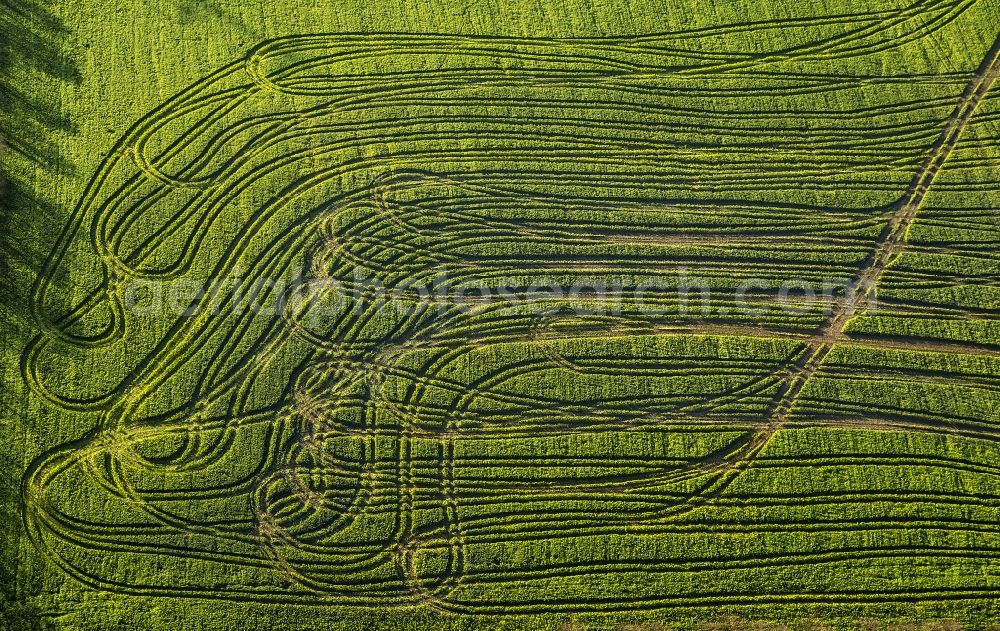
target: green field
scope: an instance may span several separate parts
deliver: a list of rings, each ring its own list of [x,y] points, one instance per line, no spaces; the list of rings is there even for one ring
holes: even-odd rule
[[[987,629],[1000,624],[1000,89],[1000,0],[445,1],[183,0],[0,0],[0,97],[4,182],[0,231],[0,371],[0,629],[564,629]]]

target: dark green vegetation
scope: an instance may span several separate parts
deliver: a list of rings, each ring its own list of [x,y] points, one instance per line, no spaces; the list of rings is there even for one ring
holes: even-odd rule
[[[998,218],[1000,7],[994,0],[918,1],[795,6],[641,7],[666,19],[618,30],[526,34],[512,22],[509,29],[405,28],[387,18],[360,28],[282,28],[236,46],[244,51],[178,73],[170,46],[153,47],[160,92],[139,115],[74,133],[56,117],[42,117],[66,158],[85,162],[79,185],[50,191],[38,179],[9,200],[7,236],[46,220],[28,198],[63,200],[61,229],[27,237],[12,253],[45,250],[40,259],[10,257],[12,293],[5,370],[5,424],[16,437],[4,454],[5,555],[15,561],[6,601],[24,623],[71,628],[221,628],[254,622],[271,627],[551,628],[568,620],[598,628],[651,620],[690,624],[729,615],[790,621],[806,617],[849,626],[864,618],[954,618],[980,628],[995,618],[1000,586],[997,465],[1000,380]],[[222,21],[233,34],[248,22],[218,4],[179,6],[180,23]],[[53,159],[23,154],[24,173],[63,168]],[[49,65],[51,81],[71,82],[76,74]],[[104,158],[86,158],[99,130]]]

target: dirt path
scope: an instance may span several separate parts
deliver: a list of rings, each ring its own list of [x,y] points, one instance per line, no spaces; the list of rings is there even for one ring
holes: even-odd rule
[[[834,345],[846,340],[845,332],[850,319],[868,305],[871,293],[882,275],[905,245],[907,234],[934,180],[958,144],[964,131],[979,105],[1000,75],[1000,37],[998,37],[965,90],[941,134],[932,146],[931,153],[914,176],[904,196],[900,199],[869,254],[842,296],[835,303],[830,316],[815,334],[803,341],[808,350],[789,369],[769,410],[765,424],[747,441],[734,450],[718,454],[711,462],[702,462],[703,471],[717,476],[709,486],[675,511],[674,515],[686,513],[723,492],[750,464],[787,420],[804,387],[817,372]]]

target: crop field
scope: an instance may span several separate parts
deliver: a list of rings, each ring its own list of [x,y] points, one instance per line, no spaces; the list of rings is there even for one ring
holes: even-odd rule
[[[1000,0],[821,0],[426,2],[173,0],[152,6],[132,0],[0,2],[3,198],[0,237],[3,354],[0,423],[0,629],[618,629],[988,629],[1000,615]]]

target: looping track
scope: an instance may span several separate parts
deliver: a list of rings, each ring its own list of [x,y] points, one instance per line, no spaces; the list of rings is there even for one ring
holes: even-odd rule
[[[25,523],[37,547],[69,575],[101,589],[140,594],[238,598],[270,602],[419,605],[460,612],[582,611],[753,603],[865,602],[921,597],[911,589],[877,584],[866,590],[761,584],[737,587],[752,570],[819,564],[844,570],[869,560],[905,558],[914,551],[892,537],[908,524],[893,514],[871,516],[869,532],[844,519],[809,520],[791,510],[771,523],[759,513],[783,504],[838,505],[868,495],[948,504],[944,492],[867,485],[826,495],[766,487],[767,472],[791,465],[779,438],[801,432],[872,430],[995,442],[998,432],[989,413],[831,396],[860,370],[883,382],[971,388],[994,402],[1000,395],[1000,349],[974,340],[853,330],[876,288],[888,287],[891,317],[912,318],[947,308],[912,296],[928,283],[950,283],[945,274],[900,266],[910,233],[949,160],[976,125],[1000,70],[1000,40],[969,75],[833,77],[788,70],[798,63],[872,55],[928,36],[959,18],[974,1],[921,0],[898,10],[618,39],[556,40],[399,35],[319,35],[270,41],[185,90],[133,126],[97,171],[36,285],[35,309],[42,332],[22,356],[24,378],[48,404],[97,416],[93,432],[39,457],[24,478]],[[822,467],[924,466],[996,477],[995,467],[965,457],[860,451],[814,455]],[[196,278],[206,287],[185,315],[144,314],[126,307],[133,283]],[[811,286],[835,277],[848,283],[828,312],[804,300],[797,311],[780,310],[779,283],[793,277]],[[750,28],[794,31],[796,44],[753,53],[728,51],[725,38]],[[693,313],[678,295],[678,270],[713,288],[710,313]],[[75,302],[54,295],[48,280],[69,264],[89,283]],[[933,585],[924,596],[945,599],[995,595],[996,584]],[[1000,550],[945,544],[923,549],[933,558],[996,558]],[[937,533],[977,527],[932,513],[908,518]],[[943,208],[933,220],[956,230],[974,230],[979,216]],[[748,317],[731,290],[749,277],[758,282]],[[713,537],[749,544],[721,557],[703,547]],[[476,299],[483,286],[509,286],[516,301]],[[865,108],[816,109],[816,95],[867,104]],[[626,298],[608,308],[598,287],[621,287]],[[926,256],[968,256],[921,240]],[[294,277],[302,269],[309,279],[290,288],[262,281]],[[255,288],[260,310],[240,302]],[[948,316],[958,323],[978,314],[958,310]],[[981,272],[983,284],[998,283],[995,269]],[[873,355],[899,366],[863,365]],[[984,506],[995,508],[1000,498],[980,493]],[[570,292],[582,278],[592,291]]]

